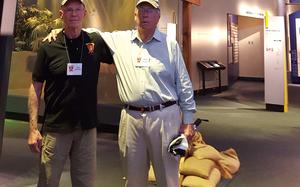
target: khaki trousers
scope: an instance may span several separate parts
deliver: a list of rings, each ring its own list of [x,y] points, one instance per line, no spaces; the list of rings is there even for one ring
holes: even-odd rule
[[[42,149],[40,163],[40,171],[39,176],[38,187],[58,187],[61,175],[63,171],[66,160],[70,157],[70,167],[72,186],[75,187],[93,187],[95,179],[96,171],[96,150],[97,132],[95,128],[88,130],[83,130],[79,129],[74,131],[75,132],[60,134],[62,133],[53,133],[47,132],[43,137]]]
[[[179,185],[178,179],[179,179],[178,173],[179,157],[175,157],[166,150],[170,141],[178,134],[181,122],[181,117],[180,110],[178,105],[173,105],[162,110],[141,113],[141,112],[123,109],[121,113],[121,117],[119,129],[119,142],[120,152],[123,160],[124,168],[124,174],[126,178],[126,187],[148,187],[148,174],[150,162],[152,162],[158,187],[178,187]]]

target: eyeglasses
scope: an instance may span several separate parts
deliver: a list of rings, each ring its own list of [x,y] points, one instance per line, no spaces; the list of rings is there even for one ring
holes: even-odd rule
[[[73,9],[71,8],[67,8],[63,10],[65,11],[64,12],[68,14],[72,14],[74,11],[75,14],[80,13],[85,10],[82,8]]]
[[[158,10],[159,9],[153,8],[138,8],[138,12],[141,14],[146,14],[144,13],[151,14]]]

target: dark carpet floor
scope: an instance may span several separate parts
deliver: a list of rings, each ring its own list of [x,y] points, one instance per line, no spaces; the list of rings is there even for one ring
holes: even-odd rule
[[[264,84],[259,82],[249,82],[239,81],[228,90],[217,94],[208,94],[204,96],[196,96],[197,106],[198,110],[195,117],[210,119],[208,123],[204,122],[199,128],[206,142],[221,151],[231,147],[237,151],[241,164],[241,168],[233,180],[222,180],[218,187],[300,187],[300,147],[298,143],[300,142],[300,98],[297,93],[300,93],[300,87],[296,85],[289,85],[289,111],[285,113],[277,112],[270,112],[265,110],[264,97]],[[27,187],[36,186],[37,174],[37,156],[30,153],[26,145],[27,129],[27,123],[25,122],[10,120],[6,120],[4,135],[3,150],[0,160],[0,187]],[[117,134],[99,132],[98,137],[98,162],[97,167],[98,171],[97,186],[102,187],[119,187],[123,186],[121,167],[118,150],[117,139]],[[66,187],[70,186],[70,178],[68,172],[68,163],[61,179],[61,187]]]

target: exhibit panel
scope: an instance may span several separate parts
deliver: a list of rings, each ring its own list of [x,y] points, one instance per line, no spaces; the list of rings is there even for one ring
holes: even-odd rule
[[[272,111],[287,112],[288,108],[287,87],[286,60],[285,55],[285,36],[284,17],[280,16],[271,16],[267,18],[265,25],[265,42],[264,46],[265,56],[265,97],[266,109]]]
[[[291,62],[291,82],[295,84],[300,84],[300,11],[297,11],[289,15],[290,35],[290,44]]]

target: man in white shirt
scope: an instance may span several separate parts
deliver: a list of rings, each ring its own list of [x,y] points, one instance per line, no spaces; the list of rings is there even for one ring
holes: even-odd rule
[[[172,138],[180,133],[184,133],[189,139],[194,133],[193,118],[193,114],[196,110],[192,85],[184,63],[180,48],[177,42],[169,38],[157,29],[157,25],[160,18],[160,9],[158,0],[139,0],[136,5],[135,14],[135,18],[137,30],[115,32],[111,33],[103,33],[102,36],[112,51],[117,71],[117,76],[118,90],[121,101],[126,104],[121,113],[121,118],[119,126],[119,145],[125,163],[126,181],[126,187],[147,187],[148,172],[150,160],[153,166],[158,187],[175,187],[179,186],[178,179],[178,163],[179,157],[175,157],[166,150]]]

